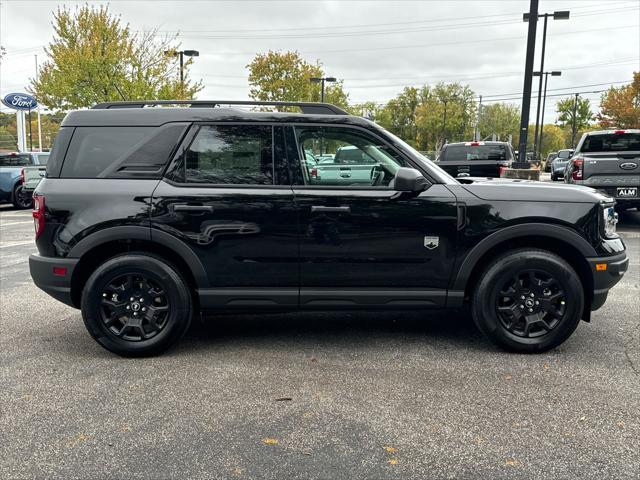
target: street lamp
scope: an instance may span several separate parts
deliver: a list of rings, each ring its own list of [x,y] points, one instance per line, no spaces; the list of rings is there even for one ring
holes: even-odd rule
[[[309,79],[313,83],[321,83],[321,102],[324,103],[325,89],[325,82],[327,82],[332,83],[337,81],[338,80],[334,77],[313,77]]]
[[[545,77],[543,98],[542,102],[542,110],[540,122],[539,140],[534,139],[534,143],[539,147],[539,151],[542,152],[542,145],[544,122],[544,117],[546,101],[546,97],[548,78],[549,75],[554,76],[561,76],[561,71],[547,71],[542,73]],[[541,72],[533,72],[533,76],[541,76]]]
[[[544,62],[546,41],[547,23],[548,18],[551,17],[555,20],[565,20],[569,19],[570,13],[569,11],[556,11],[552,13],[538,14],[538,18],[544,18],[543,34],[541,58],[540,72],[544,72]],[[538,134],[542,88],[542,76],[540,75],[538,94],[536,121],[534,135],[534,151],[533,149],[534,158],[536,158],[538,146],[537,142]],[[523,21],[528,22],[530,18],[529,13],[523,13]]]
[[[172,50],[168,50],[164,52],[165,55],[175,57],[179,57],[180,69],[180,75],[181,95],[184,96],[184,63],[183,56],[191,57],[195,57],[199,56],[199,51],[195,50],[184,50],[180,51]]]

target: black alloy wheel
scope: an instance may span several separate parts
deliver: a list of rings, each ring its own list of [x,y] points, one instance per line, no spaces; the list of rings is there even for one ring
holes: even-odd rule
[[[192,297],[187,283],[177,269],[162,258],[146,253],[136,252],[121,255],[110,259],[98,266],[86,282],[82,294],[81,308],[85,326],[94,339],[105,348],[119,355],[126,356],[146,356],[159,354],[177,342],[189,327],[192,315]]]
[[[496,312],[504,328],[516,336],[532,338],[544,335],[554,329],[560,323],[567,311],[566,304],[566,293],[556,278],[550,273],[540,270],[528,270],[512,276],[503,286],[496,296]]]
[[[584,306],[584,287],[574,268],[562,258],[552,252],[530,248],[510,250],[491,261],[479,277],[471,298],[471,309],[474,321],[478,327],[491,341],[508,350],[529,353],[542,352],[560,345],[573,333],[580,321]]]
[[[22,184],[15,186],[13,196],[13,200],[12,202],[15,207],[21,209],[27,209],[32,208],[33,203],[32,196],[25,192],[24,188]]]
[[[170,304],[165,290],[153,279],[147,275],[143,275],[130,273],[116,277],[106,285],[102,294],[101,305],[101,317],[106,328],[117,337],[129,341],[139,341],[149,339],[155,336],[166,326],[170,311]]]

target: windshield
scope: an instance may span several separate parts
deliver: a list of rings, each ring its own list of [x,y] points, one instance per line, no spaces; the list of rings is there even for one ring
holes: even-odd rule
[[[583,152],[605,152],[610,151],[621,152],[628,151],[640,151],[640,133],[635,133],[613,134],[604,134],[590,135],[586,137],[580,150]]]
[[[459,183],[456,179],[449,174],[432,161],[427,158],[410,145],[398,137],[384,129],[384,133],[396,142],[402,149],[407,150],[416,158],[426,165],[439,176],[441,181],[445,183]]]

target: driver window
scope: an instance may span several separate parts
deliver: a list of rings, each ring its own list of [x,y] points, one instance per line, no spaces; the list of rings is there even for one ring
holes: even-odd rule
[[[312,186],[342,186],[389,188],[397,170],[406,165],[403,159],[380,141],[358,130],[347,128],[323,127],[295,127],[304,184]]]

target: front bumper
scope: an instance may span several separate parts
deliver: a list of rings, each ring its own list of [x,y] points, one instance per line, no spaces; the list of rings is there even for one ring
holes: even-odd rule
[[[60,258],[44,257],[37,254],[32,254],[29,258],[30,273],[35,284],[41,289],[54,298],[74,308],[79,308],[73,302],[71,294],[71,281],[74,270],[79,260],[74,258]]]
[[[614,285],[618,283],[628,268],[629,260],[625,251],[616,255],[603,257],[597,257],[587,258],[593,277],[593,297],[591,305],[591,310],[597,310],[605,303],[609,291]]]

